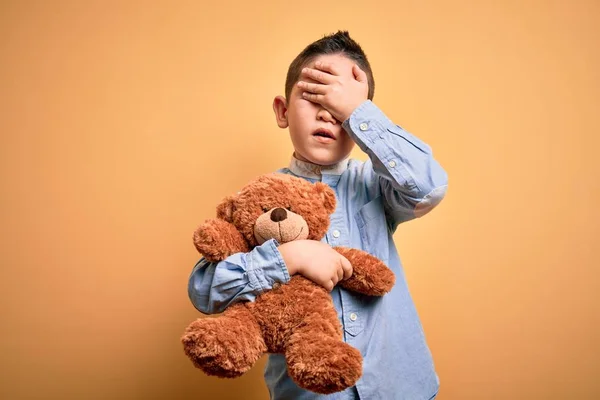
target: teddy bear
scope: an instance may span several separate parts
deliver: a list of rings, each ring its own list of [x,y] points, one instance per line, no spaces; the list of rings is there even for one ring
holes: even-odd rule
[[[187,327],[181,339],[185,352],[195,366],[208,375],[231,378],[240,376],[250,369],[264,353],[284,353],[289,375],[298,386],[310,391],[323,394],[338,392],[354,385],[362,374],[362,356],[358,350],[343,341],[343,331],[329,291],[297,273],[285,284],[274,284],[272,289],[262,293],[252,302],[239,302],[229,306],[223,313],[215,317],[197,319]],[[225,198],[217,207],[217,218],[208,220],[197,228],[193,236],[196,249],[210,262],[218,262],[235,253],[246,252],[270,239],[274,239],[280,244],[295,240],[321,240],[327,232],[330,216],[336,209],[335,192],[322,182],[313,183],[288,174],[272,173],[260,176],[246,185],[236,194]],[[391,290],[395,281],[394,273],[379,259],[361,250],[342,247],[333,248],[348,259],[353,268],[353,276],[337,283],[346,289],[372,296],[382,296]]]

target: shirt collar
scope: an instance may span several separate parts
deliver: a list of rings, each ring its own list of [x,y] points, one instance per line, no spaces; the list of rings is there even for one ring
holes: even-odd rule
[[[323,166],[299,160],[293,155],[292,155],[289,166],[289,170],[299,177],[319,179],[324,175],[330,175],[341,176],[348,168],[349,157],[333,165]]]

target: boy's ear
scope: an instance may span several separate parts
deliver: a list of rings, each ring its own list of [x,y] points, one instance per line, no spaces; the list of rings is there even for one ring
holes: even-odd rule
[[[281,128],[288,128],[287,111],[287,106],[288,108],[287,100],[282,96],[275,96],[273,103],[273,109],[275,113],[277,125]]]

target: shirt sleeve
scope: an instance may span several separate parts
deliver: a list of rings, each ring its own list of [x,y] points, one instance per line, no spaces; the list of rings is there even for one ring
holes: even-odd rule
[[[447,173],[433,157],[431,147],[393,122],[370,100],[365,100],[342,125],[357,144],[369,157],[366,167],[372,169],[372,176],[380,187],[389,228],[393,232],[400,223],[425,215],[441,202],[445,195],[448,183]]]
[[[235,253],[219,263],[211,263],[201,258],[194,268],[190,276],[188,284],[188,294],[191,301],[198,310],[205,314],[213,314],[223,312],[230,304],[240,301],[252,301],[261,293],[272,288],[274,282],[287,283],[290,278],[288,270],[280,253],[277,248],[279,244],[275,239],[271,239],[247,253]]]

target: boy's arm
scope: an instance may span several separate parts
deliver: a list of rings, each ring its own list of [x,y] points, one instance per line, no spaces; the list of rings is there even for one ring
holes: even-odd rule
[[[195,266],[189,278],[188,287],[188,294],[191,301],[198,310],[205,314],[213,314],[222,312],[231,304],[238,301],[252,301],[261,293],[272,288],[275,282],[284,283],[288,282],[290,278],[287,268],[277,247],[278,243],[273,239],[271,239],[247,253],[235,253],[219,263],[211,263],[202,258]]]
[[[430,146],[392,122],[371,100],[365,100],[343,123],[343,127],[363,151],[367,153],[376,179],[378,179],[385,205],[386,215],[391,232],[395,231],[398,224],[424,215],[433,209],[443,198],[446,192],[448,180],[447,173],[433,157]]]

